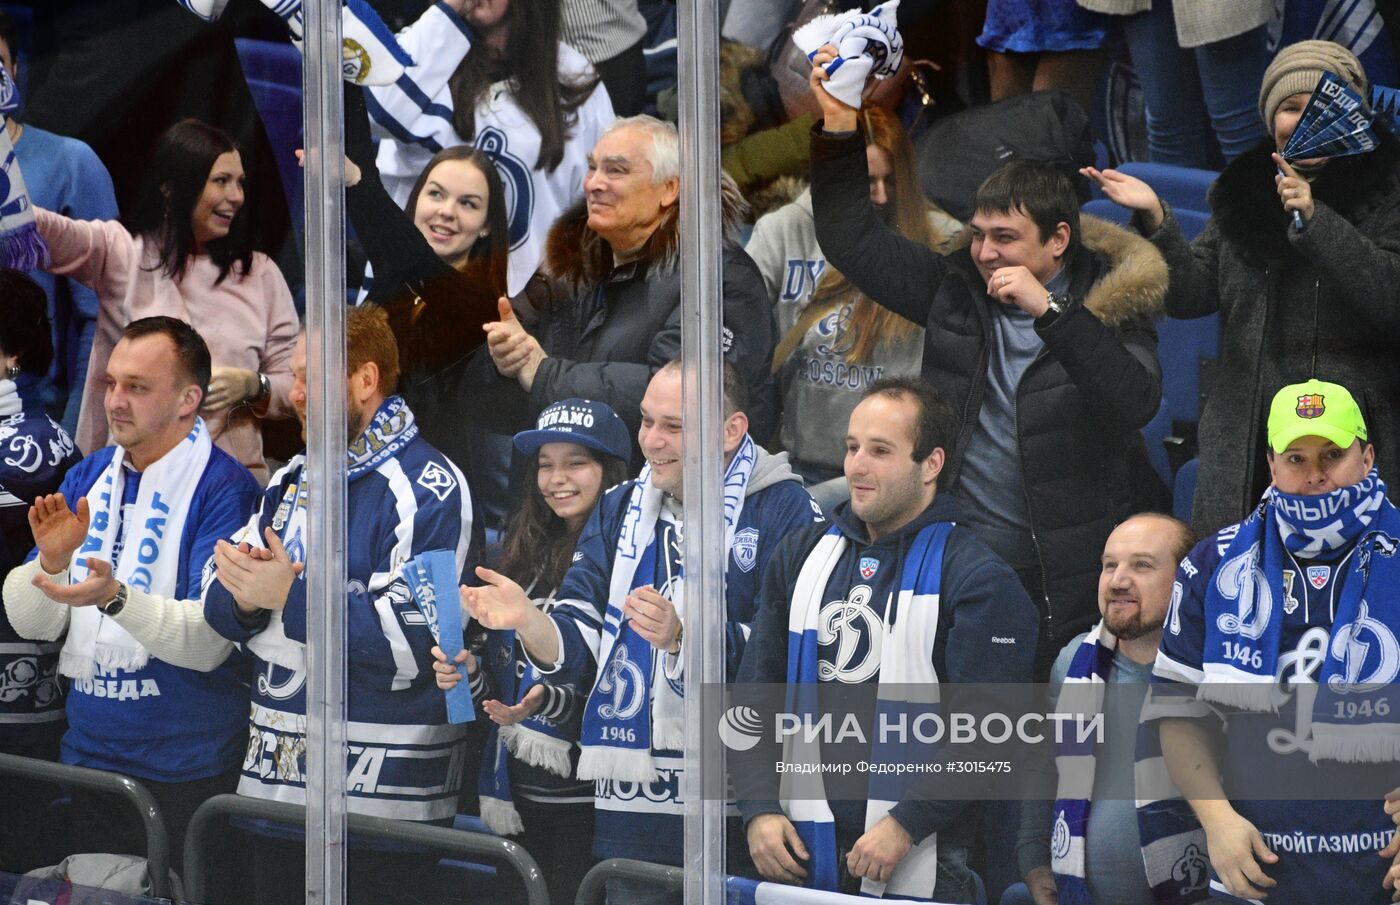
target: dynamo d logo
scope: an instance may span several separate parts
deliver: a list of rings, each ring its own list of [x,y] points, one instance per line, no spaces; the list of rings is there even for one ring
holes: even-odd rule
[[[759,741],[762,734],[762,721],[757,711],[745,705],[737,705],[728,709],[721,717],[717,728],[722,743],[731,750],[743,752],[752,749]]]
[[[1071,832],[1067,820],[1066,812],[1062,809],[1057,812],[1053,825],[1050,848],[1052,857],[1055,861],[1062,861],[1069,856],[1071,847]]]

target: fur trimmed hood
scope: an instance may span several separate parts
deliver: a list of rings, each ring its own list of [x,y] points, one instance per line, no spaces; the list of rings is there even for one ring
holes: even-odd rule
[[[614,265],[611,247],[588,226],[586,198],[581,198],[560,215],[548,234],[545,261],[548,274],[555,279],[574,286],[598,284],[607,277]],[[639,261],[658,273],[671,274],[679,267],[679,201],[665,216],[656,230],[647,241]],[[727,174],[721,173],[722,228],[724,242],[737,242],[741,225],[748,216],[749,207],[736,183]]]
[[[1295,255],[1287,238],[1291,218],[1281,205],[1273,177],[1277,171],[1271,157],[1275,145],[1269,139],[1232,161],[1213,184],[1208,196],[1213,216],[1223,237],[1239,246],[1247,258],[1259,264]],[[1380,146],[1371,153],[1333,159],[1318,171],[1312,182],[1314,197],[1356,225],[1381,205],[1395,204],[1400,198],[1400,143],[1378,128]]]
[[[1108,272],[1093,285],[1082,304],[1108,326],[1115,327],[1135,318],[1158,319],[1165,314],[1164,302],[1169,279],[1166,262],[1156,247],[1137,234],[1107,221],[1081,213],[1080,236],[1082,249],[1105,260]],[[972,231],[964,229],[958,244],[959,252],[970,248]],[[974,265],[973,276],[980,280]]]

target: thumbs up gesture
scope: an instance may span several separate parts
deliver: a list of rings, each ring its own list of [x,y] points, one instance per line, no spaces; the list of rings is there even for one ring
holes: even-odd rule
[[[488,350],[496,368],[503,377],[516,378],[526,392],[531,389],[539,363],[547,356],[537,340],[527,332],[517,319],[508,299],[503,297],[498,300],[499,320],[485,324],[483,328],[487,335]]]

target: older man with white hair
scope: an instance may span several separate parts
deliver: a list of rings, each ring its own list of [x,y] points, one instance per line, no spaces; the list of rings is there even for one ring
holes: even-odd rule
[[[551,231],[547,249],[547,270],[561,285],[561,291],[546,300],[534,299],[511,310],[502,300],[502,321],[487,325],[489,350],[498,374],[516,382],[529,397],[522,421],[562,398],[579,397],[607,402],[635,431],[640,425],[639,405],[653,372],[680,353],[680,241],[678,217],[680,186],[678,136],[671,124],[645,115],[618,119],[600,138],[589,155],[583,200],[560,217]],[[762,442],[771,433],[775,416],[771,374],[773,324],[762,276],[735,239],[746,203],[727,177],[720,190],[726,234],[723,253],[724,351],[748,385],[753,436]]]

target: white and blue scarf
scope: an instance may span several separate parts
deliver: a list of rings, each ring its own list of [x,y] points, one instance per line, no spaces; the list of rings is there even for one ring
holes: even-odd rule
[[[1142,722],[1138,725],[1136,761],[1134,769],[1140,842],[1146,877],[1156,905],[1182,905],[1208,899],[1209,866],[1204,833],[1172,781],[1161,755],[1156,723]],[[1097,761],[1094,737],[1080,741],[1078,732],[1066,732],[1057,739],[1056,758],[1058,782],[1051,842],[1051,858],[1061,905],[1092,905],[1086,878],[1086,835]],[[1054,712],[1077,715],[1082,726],[1103,713],[1106,690],[1118,641],[1100,621],[1075,651]]]
[[[212,444],[203,419],[197,417],[191,430],[176,446],[142,472],[134,504],[124,514],[122,504],[127,473],[126,451],[115,446],[110,462],[86,496],[90,514],[89,533],[69,568],[69,583],[78,584],[90,574],[86,562],[89,557],[112,563],[114,577],[139,591],[174,598],[182,573],[182,543],[195,492],[211,455]],[[92,678],[98,668],[134,671],[146,666],[150,652],[128,632],[96,607],[73,607],[66,641],[60,655],[59,672],[74,679]]]
[[[347,485],[374,471],[379,465],[400,453],[419,433],[414,416],[401,396],[387,397],[369,423],[347,448]],[[300,470],[297,480],[288,485],[274,515],[271,526],[283,543],[292,563],[305,563],[308,493],[306,464],[304,460],[298,466]],[[291,670],[306,669],[305,646],[287,637],[282,622],[282,611],[276,610],[271,612],[267,627],[247,641],[247,647],[263,660]],[[234,543],[245,541],[255,547],[266,547],[256,513],[247,527],[233,539]],[[398,575],[396,570],[375,577],[386,584]],[[382,591],[384,584],[375,584],[367,589],[372,592]],[[304,571],[296,580],[306,580]],[[205,577],[206,585],[213,572]]]
[[[1400,585],[1400,560],[1395,555],[1400,539],[1400,513],[1386,498],[1386,486],[1374,469],[1359,483],[1318,496],[1291,495],[1270,487],[1261,504],[1241,525],[1207,591],[1203,680],[1198,689],[1199,698],[1254,712],[1276,711],[1287,698],[1276,681],[1282,631],[1284,550],[1304,560],[1337,553],[1355,544],[1355,550],[1338,569],[1340,585],[1325,663],[1314,690],[1311,759],[1375,762],[1400,761],[1400,702],[1396,682],[1400,675],[1400,607],[1395,604]],[[1390,707],[1375,707],[1384,698]]]
[[[398,43],[392,32],[366,0],[342,0],[342,73],[345,80],[356,85],[385,86],[395,83],[414,62]],[[264,5],[284,20],[293,44],[301,51],[303,40],[303,0],[260,0]],[[183,7],[206,21],[215,21],[224,10],[228,0],[177,0]]]
[[[344,80],[356,85],[383,86],[394,84],[414,62],[398,43],[393,34],[366,0],[344,0],[342,8],[342,73]],[[261,0],[264,4],[283,19],[288,28],[293,44],[301,51],[303,39],[302,0]]]
[[[21,271],[48,268],[50,261],[48,248],[38,230],[31,201],[7,130],[7,119],[17,113],[21,106],[18,88],[3,67],[0,67],[0,266]]]
[[[937,522],[920,529],[905,554],[898,593],[886,612],[880,649],[878,708],[881,712],[919,706],[925,709],[937,703],[939,678],[933,664],[933,652],[938,635],[943,554],[952,523]],[[835,524],[819,540],[803,564],[794,587],[788,627],[788,712],[803,714],[814,712],[818,685],[820,616],[828,583],[849,542]],[[799,776],[783,773],[778,798],[809,852],[807,887],[836,891],[839,873],[835,825],[819,771]],[[897,866],[886,883],[863,879],[863,895],[928,898],[935,890],[937,874],[936,833],[915,845]],[[902,781],[872,773],[865,822],[867,830],[886,816],[900,798]],[[789,735],[784,744],[784,763],[821,763],[819,744]],[[874,746],[871,763],[888,762],[891,758]],[[911,698],[916,689],[920,692],[918,701]]]
[[[658,556],[664,556],[657,541],[664,494],[651,482],[651,468],[645,466],[629,497],[614,555],[595,682],[584,708],[577,778],[640,782],[654,782],[658,772],[651,751],[681,750],[684,746],[683,683],[668,677],[662,655],[634,630],[621,611],[626,598],[635,588],[653,584]],[[746,435],[726,470],[724,481],[725,551],[731,548],[758,450],[753,440]],[[679,617],[684,620],[683,568],[668,587],[657,589],[673,603]],[[639,688],[650,689],[644,696]]]
[[[581,717],[576,708],[558,722],[539,711],[514,725],[502,727],[493,722],[488,723],[484,747],[485,752],[478,779],[480,814],[484,823],[497,835],[514,835],[524,830],[523,822],[514,804],[508,766],[509,756],[563,777],[571,776],[570,756],[574,741],[579,738]],[[489,669],[498,700],[508,706],[514,706],[536,685],[547,681],[518,650],[514,630],[489,632],[481,657],[482,669]],[[545,597],[534,602],[547,612],[553,601]],[[517,682],[517,665],[524,662],[524,673]]]
[[[897,11],[900,0],[889,0],[865,14],[858,9],[839,14],[818,16],[794,31],[792,40],[810,60],[823,45],[832,44],[837,48],[838,56],[826,65],[825,70],[829,77],[824,86],[827,92],[849,106],[859,109],[867,78],[872,75],[882,80],[894,75],[900,67],[903,56],[903,40],[897,29]]]

